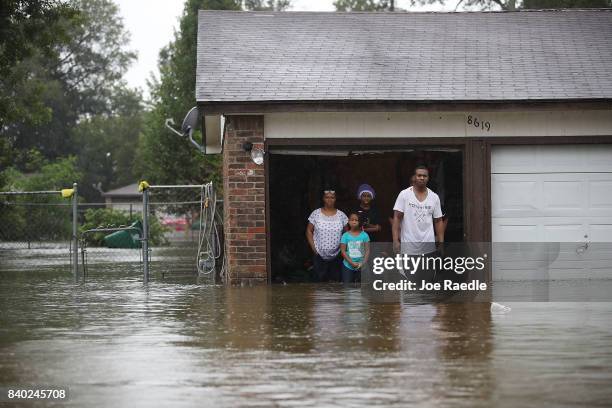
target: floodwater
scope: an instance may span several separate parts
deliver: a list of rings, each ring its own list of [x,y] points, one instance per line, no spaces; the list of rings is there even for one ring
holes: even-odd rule
[[[510,313],[491,312],[490,304],[415,304],[407,300],[384,304],[371,303],[358,288],[345,289],[340,286],[300,284],[251,287],[225,287],[199,283],[193,278],[155,279],[145,288],[138,271],[114,267],[91,270],[86,283],[74,284],[68,268],[59,266],[35,267],[26,259],[20,268],[3,269],[0,260],[0,385],[45,385],[68,386],[70,399],[56,406],[119,407],[355,406],[440,407],[610,406],[612,388],[612,302],[512,303]],[[37,406],[53,406],[50,401]]]

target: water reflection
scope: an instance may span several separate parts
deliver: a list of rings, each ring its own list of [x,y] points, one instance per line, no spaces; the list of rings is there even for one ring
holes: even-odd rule
[[[363,295],[359,288],[343,288],[338,285],[301,285],[245,287],[206,286],[187,281],[156,280],[144,289],[137,274],[93,273],[85,284],[73,286],[69,274],[31,271],[25,272],[0,272],[0,384],[69,384],[72,388],[71,406],[194,406],[296,405],[303,406],[487,406],[497,405],[526,405],[537,396],[539,402],[563,401],[572,402],[578,395],[585,404],[604,401],[612,395],[602,384],[611,381],[612,351],[611,306],[603,303],[588,310],[576,303],[540,311],[542,304],[523,304],[507,316],[493,317],[488,303],[419,304],[406,297],[397,297],[396,302],[378,303]],[[554,391],[564,375],[577,379],[577,373],[582,374],[576,387],[565,386],[570,392]],[[538,387],[529,387],[530,378],[522,370],[523,366],[540,373]],[[521,396],[529,389],[529,399]]]
[[[438,340],[439,360],[444,364],[444,382],[445,397],[450,399],[463,397],[468,392],[471,398],[483,401],[489,401],[492,397],[496,379],[495,372],[491,360],[493,350],[492,325],[490,303],[461,303],[459,304],[440,304],[435,306],[437,310],[433,322],[437,325],[436,329]]]

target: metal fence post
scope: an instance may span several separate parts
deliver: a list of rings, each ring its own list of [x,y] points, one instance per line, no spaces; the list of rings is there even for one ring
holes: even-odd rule
[[[148,283],[149,277],[149,267],[148,240],[149,236],[148,219],[148,203],[149,199],[148,194],[149,194],[148,187],[142,190],[143,196],[143,215],[142,213],[143,223],[142,221],[143,228],[142,247],[143,261],[144,283]]]
[[[78,200],[77,183],[73,183],[72,208],[72,264],[73,274],[75,282],[78,281]]]

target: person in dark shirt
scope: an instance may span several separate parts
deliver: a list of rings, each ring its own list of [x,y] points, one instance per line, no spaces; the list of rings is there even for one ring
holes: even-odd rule
[[[381,226],[379,222],[379,217],[377,209],[373,204],[373,200],[375,199],[375,191],[369,184],[363,184],[359,186],[357,193],[357,197],[360,201],[358,207],[353,211],[358,214],[360,222],[363,227],[363,231],[367,232],[371,237],[373,233],[381,232]]]

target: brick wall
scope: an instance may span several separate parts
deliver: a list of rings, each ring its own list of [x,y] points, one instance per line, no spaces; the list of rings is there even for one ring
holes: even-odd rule
[[[263,116],[228,116],[227,121],[226,132],[224,137],[223,160],[224,214],[224,228],[225,248],[227,256],[229,283],[240,283],[267,282],[265,198],[265,174],[263,165],[257,165],[250,159],[250,154],[243,149],[243,143],[250,142],[256,147],[263,148]]]

